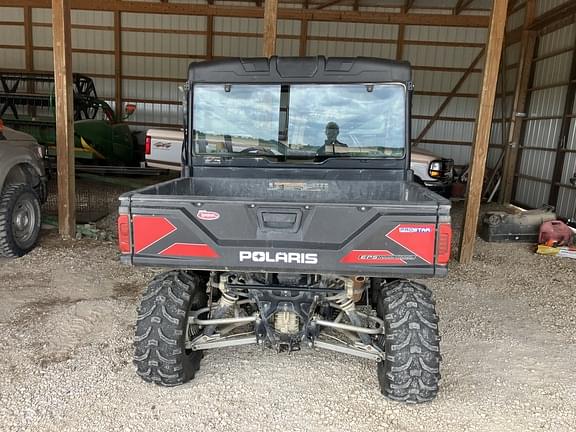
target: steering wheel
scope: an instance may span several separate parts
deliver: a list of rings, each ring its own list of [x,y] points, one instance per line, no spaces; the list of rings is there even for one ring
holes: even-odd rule
[[[244,149],[239,152],[241,154],[256,154],[254,155],[261,154],[275,156],[275,153],[271,150],[266,148],[256,147],[249,147]]]

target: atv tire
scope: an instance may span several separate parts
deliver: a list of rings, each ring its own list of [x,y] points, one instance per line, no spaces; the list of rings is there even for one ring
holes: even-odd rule
[[[0,257],[21,257],[33,249],[36,244],[39,234],[41,226],[41,213],[39,197],[33,189],[27,184],[9,184],[0,193]]]
[[[183,384],[192,379],[198,369],[203,353],[186,349],[186,345],[188,326],[188,318],[190,311],[202,308],[207,305],[207,297],[204,286],[197,275],[182,271],[172,271],[161,274],[152,280],[143,296],[139,307],[134,342],[135,349],[134,360],[137,370],[137,374],[146,381],[155,383],[162,386],[174,386]]]
[[[378,377],[382,394],[391,400],[413,403],[432,401],[437,395],[440,378],[439,368],[441,359],[440,350],[440,338],[438,332],[438,319],[432,294],[424,285],[404,280],[398,280],[381,287],[377,314],[385,321],[385,336],[382,344],[385,352],[385,360],[378,364]]]

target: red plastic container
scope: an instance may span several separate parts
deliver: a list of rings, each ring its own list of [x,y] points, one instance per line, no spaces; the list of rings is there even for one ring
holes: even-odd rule
[[[539,233],[539,244],[545,244],[551,246],[563,246],[570,245],[572,241],[573,232],[564,222],[557,220],[545,222],[541,225]]]

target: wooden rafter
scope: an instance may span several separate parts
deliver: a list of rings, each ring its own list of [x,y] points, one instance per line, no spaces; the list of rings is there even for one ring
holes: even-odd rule
[[[455,15],[458,15],[470,5],[474,0],[458,0],[458,1],[453,11],[454,16]],[[496,1],[498,0],[493,0]]]
[[[445,26],[468,27],[487,27],[489,21],[487,16],[475,15],[464,15],[460,16],[441,14],[403,14],[399,13],[350,11],[280,8],[278,12],[278,19],[297,20],[306,19],[316,21],[395,24]],[[177,15],[211,16],[257,18],[263,18],[263,9],[253,6],[227,6],[200,4],[105,0],[74,0],[73,5],[75,10],[117,11],[136,13],[151,13]],[[0,0],[0,6],[17,7],[29,6],[37,8],[50,8],[50,0]]]
[[[483,48],[473,60],[468,68],[461,77],[450,92],[449,94],[436,111],[427,125],[423,129],[418,136],[414,141],[413,145],[417,146],[438,119],[444,110],[453,98],[457,96],[459,90],[466,80],[474,70],[484,54],[485,49]]]

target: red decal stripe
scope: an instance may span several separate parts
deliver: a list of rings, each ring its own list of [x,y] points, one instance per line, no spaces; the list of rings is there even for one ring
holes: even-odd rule
[[[177,243],[172,244],[172,245],[160,252],[160,255],[167,256],[191,257],[200,258],[208,258],[212,259],[221,257],[216,251],[206,244]]]
[[[387,250],[352,250],[340,260],[341,263],[348,264],[364,264],[369,265],[373,264],[396,265],[402,265],[407,263],[402,259],[396,258],[393,253]]]
[[[135,215],[133,218],[133,228],[134,244],[135,254],[139,253],[176,231],[177,229],[167,218],[163,217],[140,215]]]
[[[432,264],[434,260],[435,236],[435,224],[400,224],[390,231],[386,236],[393,241],[420,258],[429,264]]]

